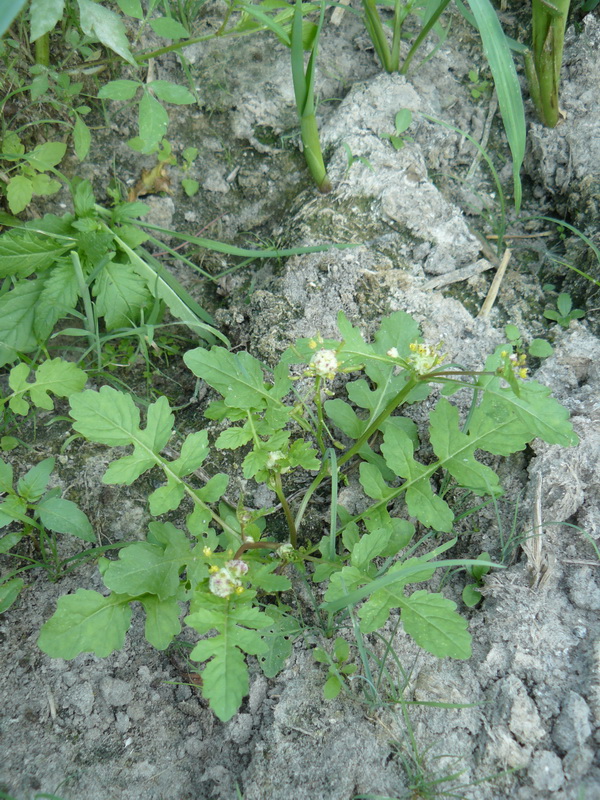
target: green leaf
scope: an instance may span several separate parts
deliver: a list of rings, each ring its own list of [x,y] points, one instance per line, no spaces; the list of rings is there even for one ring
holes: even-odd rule
[[[551,356],[554,350],[550,343],[543,339],[536,338],[531,341],[528,350],[529,354],[538,358],[545,358]]]
[[[176,40],[189,38],[190,34],[182,24],[170,17],[159,17],[161,18],[152,19],[149,23],[154,32],[159,36],[164,38]]]
[[[50,497],[39,504],[36,509],[43,526],[58,533],[70,534],[90,543],[96,543],[96,537],[88,518],[82,510],[74,503],[68,500],[57,497]]]
[[[147,84],[161,101],[179,105],[191,104],[195,102],[195,98],[189,90],[182,86],[168,81],[160,80],[154,80]]]
[[[60,182],[51,178],[47,175],[43,173],[37,173],[31,176],[31,182],[33,194],[39,196],[49,196],[55,194],[61,189],[62,185]]]
[[[209,479],[203,487],[196,491],[196,495],[205,503],[212,503],[218,501],[226,491],[229,481],[229,476],[222,473],[218,473]]]
[[[159,516],[173,510],[178,508],[185,494],[185,488],[184,484],[170,479],[167,484],[160,487],[150,494],[148,498],[150,513],[154,516]]]
[[[385,430],[384,439],[381,449],[388,465],[397,475],[406,479],[406,487],[405,494],[407,507],[410,514],[414,516],[424,525],[439,531],[451,532],[454,516],[452,512],[444,500],[433,493],[430,484],[430,477],[433,470],[415,461],[413,457],[413,446],[411,441],[404,431],[388,425]]]
[[[338,662],[344,662],[348,660],[350,652],[349,645],[347,641],[341,637],[337,637],[334,642],[334,653],[335,657]]]
[[[33,187],[30,179],[21,175],[16,175],[9,180],[6,186],[6,195],[10,211],[14,214],[17,214],[24,210],[31,201],[33,194]]]
[[[117,3],[120,9],[124,14],[135,18],[141,21],[144,17],[142,6],[140,0],[117,0]]]
[[[258,661],[263,672],[268,679],[274,677],[281,671],[292,652],[294,640],[301,631],[297,621],[279,608],[270,604],[265,610],[273,622],[262,631],[263,639],[267,648],[264,653],[258,654]]]
[[[186,178],[182,180],[182,186],[185,192],[188,197],[192,197],[198,193],[199,189],[199,181],[193,179]]]
[[[158,144],[166,134],[169,121],[168,113],[157,99],[152,96],[149,92],[145,91],[139,104],[139,134],[146,147],[151,147]]]
[[[466,606],[470,608],[475,607],[483,598],[483,596],[479,590],[476,584],[469,584],[464,587],[462,594],[462,599]]]
[[[12,492],[13,488],[13,470],[12,465],[0,459],[0,493]]]
[[[140,419],[140,413],[129,394],[122,393],[108,386],[104,386],[98,391],[88,390],[70,398],[71,413],[75,421],[73,428],[91,441],[112,446],[121,446],[130,444],[134,435],[139,431]]]
[[[25,384],[26,388],[30,394],[31,400],[35,406],[49,410],[54,409],[54,404],[47,392],[51,392],[59,397],[67,397],[82,390],[87,380],[87,372],[77,367],[74,363],[65,361],[58,357],[41,363],[35,372],[35,380],[33,384]],[[22,383],[19,387],[10,382],[10,384],[14,391],[19,391],[23,389]],[[12,378],[12,370],[9,382]]]
[[[12,2],[0,4],[0,37],[7,31],[12,22],[20,12],[25,3],[24,0],[13,0]]]
[[[58,320],[65,316],[76,308],[79,295],[79,286],[71,259],[63,259],[56,263],[43,282],[43,288],[36,306],[33,329],[37,339],[41,342],[46,341],[51,334]]]
[[[99,99],[107,99],[124,101],[132,99],[138,90],[142,85],[139,81],[120,79],[121,80],[110,81],[102,86],[98,93]]]
[[[104,45],[115,52],[134,67],[138,64],[130,51],[124,25],[116,14],[110,10],[91,0],[78,0],[80,12],[80,24],[83,31],[86,35],[95,37]]]
[[[66,152],[67,145],[62,142],[46,142],[46,143],[36,146],[32,152],[26,156],[30,164],[38,170],[43,171],[47,170],[55,166],[61,162]]]
[[[560,293],[557,299],[556,305],[560,314],[564,317],[568,316],[568,315],[572,308],[572,300],[570,294],[566,293]]]
[[[43,288],[43,282],[39,280],[29,280],[19,284],[13,289],[0,298],[0,366],[15,361],[19,353],[26,353],[36,349],[38,342],[33,330],[33,326],[37,304]]]
[[[52,658],[61,658],[69,660],[84,652],[92,652],[100,659],[123,647],[125,635],[129,627],[131,619],[131,610],[128,596],[111,595],[105,597],[96,592],[78,588],[77,593],[59,598],[55,614],[43,625],[37,642],[40,649]]]
[[[79,114],[76,114],[76,119],[73,131],[74,148],[77,158],[82,162],[88,155],[91,143],[91,133],[89,128]]]
[[[215,443],[215,447],[222,449],[236,449],[245,445],[252,439],[253,435],[250,425],[244,425],[243,427],[235,426],[229,428],[225,430],[220,434]]]
[[[45,34],[53,30],[57,23],[61,18],[63,14],[64,4],[64,0],[31,0],[29,13],[31,22],[30,41],[33,42]]]
[[[190,655],[191,660],[202,661],[211,659],[202,672],[203,684],[203,696],[208,699],[213,712],[223,721],[227,721],[235,714],[248,690],[248,671],[242,651],[254,655],[266,652],[267,648],[261,636],[249,628],[264,628],[273,622],[267,615],[247,605],[227,598],[216,609],[202,608],[184,619],[187,624],[201,633],[205,633],[214,628],[218,631],[217,635],[199,642]]]
[[[25,500],[30,503],[35,503],[44,493],[50,477],[55,465],[55,460],[53,457],[45,458],[18,480],[17,488],[18,494]]]
[[[181,629],[179,618],[181,611],[179,604],[176,599],[171,597],[161,600],[153,595],[146,595],[139,598],[146,612],[145,633],[147,641],[158,650],[165,650],[171,643],[174,637],[180,633]]]
[[[376,466],[368,463],[362,462],[359,467],[360,475],[360,483],[368,497],[378,500],[384,499],[394,494],[395,490],[390,488],[385,482],[379,470]]]
[[[0,554],[4,554],[8,552],[22,540],[25,534],[22,532],[13,532],[7,534],[0,538]],[[0,505],[0,527],[4,527],[14,521],[10,514],[4,514],[4,507],[8,504],[4,503]]]
[[[389,542],[391,534],[391,530],[384,528],[380,528],[369,534],[364,534],[352,549],[351,558],[351,564],[360,570],[364,570],[370,561],[383,553]]]
[[[233,408],[246,409],[262,409],[274,403],[281,405],[280,399],[291,389],[291,381],[280,380],[276,386],[265,384],[262,367],[259,361],[246,352],[232,353],[222,347],[215,346],[209,350],[199,348],[185,353],[184,361],[190,370],[222,394],[226,405]]]
[[[334,674],[330,674],[323,688],[323,695],[325,699],[330,700],[335,699],[339,694],[342,688],[342,683],[339,677]]]
[[[188,435],[184,441],[181,450],[179,458],[171,462],[170,467],[178,476],[183,477],[191,473],[200,467],[204,462],[209,453],[208,438],[208,434],[206,430],[201,430]]]
[[[440,594],[419,590],[406,599],[402,609],[402,622],[406,633],[411,636],[420,647],[440,658],[449,657],[457,659],[468,659],[471,655],[471,637],[467,630],[468,621],[455,612],[456,604]]]
[[[43,271],[53,264],[72,245],[57,242],[48,237],[41,236],[15,231],[0,236],[0,278],[10,276],[26,277],[35,272]]]
[[[440,398],[436,407],[430,416],[430,440],[435,453],[442,464],[458,482],[462,486],[473,490],[476,494],[483,495],[487,494],[498,495],[502,492],[498,477],[492,469],[475,460],[473,454],[474,450],[479,444],[460,431],[458,421],[458,410],[444,398]]]
[[[4,612],[14,603],[24,586],[24,581],[20,578],[15,578],[0,584],[0,613]]]
[[[138,542],[119,549],[119,560],[110,562],[103,577],[105,585],[114,592],[134,596],[149,594],[155,595],[162,600],[175,596],[179,585],[179,572],[181,568],[181,557],[177,553],[171,558],[167,558],[162,547],[145,542]]]
[[[145,282],[129,264],[110,262],[105,265],[94,284],[93,293],[96,298],[96,311],[99,316],[103,316],[108,330],[112,330],[120,327],[133,327],[139,319],[141,310],[148,304],[151,296]]]

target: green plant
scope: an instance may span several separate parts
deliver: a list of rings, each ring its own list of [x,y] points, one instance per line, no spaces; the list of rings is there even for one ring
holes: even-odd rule
[[[556,309],[546,309],[544,312],[544,317],[556,322],[564,328],[568,328],[572,320],[577,319],[582,319],[585,315],[585,311],[581,309],[574,309],[571,297],[568,293],[559,293],[556,303]]]
[[[470,93],[473,99],[478,100],[483,99],[489,99],[493,90],[493,81],[482,79],[480,76],[479,71],[475,69],[471,69],[468,73],[468,78],[470,85]]]
[[[327,651],[322,648],[318,647],[313,650],[313,656],[316,661],[328,665],[328,676],[323,691],[325,699],[333,699],[338,696],[345,684],[346,678],[354,674],[358,668],[356,664],[352,663],[348,663],[350,656],[350,650],[348,642],[341,637],[337,637],[333,644],[333,655],[330,655]]]
[[[541,121],[548,127],[555,127],[559,119],[559,91],[565,31],[571,0],[532,0],[532,49],[525,52],[525,68],[531,96]]]
[[[471,565],[466,568],[468,575],[473,579],[473,583],[466,584],[462,592],[462,598],[464,603],[469,607],[473,607],[482,601],[483,596],[480,589],[483,585],[483,577],[491,571],[488,563],[480,565]],[[476,558],[483,562],[490,562],[490,556],[488,552],[483,552]]]
[[[70,659],[87,650],[103,657],[123,645],[133,602],[140,602],[146,610],[146,638],[163,650],[180,631],[180,602],[190,602],[184,622],[203,637],[189,656],[204,663],[202,692],[219,718],[230,719],[249,687],[245,654],[259,656],[273,669],[284,662],[293,625],[290,607],[277,605],[273,598],[290,587],[289,570],[326,587],[319,613],[331,631],[337,614],[357,619],[362,634],[378,630],[394,609],[399,609],[404,629],[422,647],[440,657],[469,658],[470,636],[453,603],[438,593],[407,587],[430,579],[437,568],[486,564],[479,559],[437,559],[455,544],[454,537],[431,548],[433,532],[452,533],[454,515],[444,498],[433,491],[431,480],[441,470],[477,495],[502,493],[497,474],[473,457],[478,448],[502,456],[522,449],[536,435],[549,442],[568,446],[577,443],[565,410],[536,381],[524,381],[525,367],[515,364],[511,345],[496,348],[480,374],[443,366],[439,349],[418,342],[418,325],[406,314],[398,312],[383,320],[371,344],[340,313],[338,323],[342,340],[304,339],[288,350],[268,380],[260,363],[247,352],[232,353],[221,347],[191,350],[183,358],[188,367],[222,396],[210,404],[204,415],[225,425],[213,446],[222,451],[240,451],[242,478],[266,484],[277,495],[289,541],[280,543],[266,525],[277,509],[245,507],[243,495],[236,502],[225,498],[230,476],[219,472],[201,485],[194,475],[211,453],[206,430],[189,433],[175,459],[161,454],[172,434],[174,418],[164,396],[148,407],[146,428],[140,428],[140,414],[131,397],[107,386],[70,397],[74,429],[87,439],[111,446],[133,446],[133,452],[111,463],[102,480],[109,484],[130,483],[157,466],[166,480],[149,497],[149,510],[155,517],[177,509],[188,498],[187,535],[170,522],[151,522],[147,540],[123,547],[117,561],[101,560],[100,568],[109,596],[85,590],[60,598],[56,613],[42,627],[38,645],[51,656]],[[464,388],[473,395],[472,409],[462,424],[456,407],[441,396],[430,416],[429,438],[435,457],[426,464],[415,459],[414,450],[420,446],[415,424],[396,410],[429,397],[432,383],[441,383],[447,395]],[[312,496],[327,489],[331,508],[329,533],[313,542],[300,530]],[[353,518],[337,501],[337,485],[357,468],[367,507]],[[365,375],[346,384],[348,401],[332,396],[329,384],[337,375],[364,371]],[[314,473],[294,511],[288,493],[306,471]],[[413,516],[429,532],[415,542],[415,527],[405,516]],[[286,400],[295,385],[291,368],[306,387]],[[405,501],[403,516],[392,516],[399,500]]]
[[[413,121],[411,111],[407,109],[401,109],[395,116],[395,134],[383,134],[382,137],[388,139],[396,151],[402,149],[406,144],[414,141],[412,137],[405,135],[407,130],[411,125]]]
[[[61,142],[48,142],[36,146],[31,152],[27,152],[18,135],[10,132],[4,136],[1,146],[0,161],[5,163],[0,171],[0,182],[10,210],[14,214],[20,213],[27,207],[34,196],[51,195],[59,191],[62,184],[48,175],[62,160],[66,151],[66,145]]]

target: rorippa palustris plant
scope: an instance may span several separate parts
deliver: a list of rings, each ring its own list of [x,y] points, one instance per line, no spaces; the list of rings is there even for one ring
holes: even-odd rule
[[[287,351],[272,373],[247,352],[234,353],[220,346],[187,352],[184,363],[221,396],[209,405],[204,416],[225,426],[211,446],[206,429],[187,435],[175,459],[162,454],[173,433],[174,418],[165,396],[148,407],[146,428],[140,428],[140,414],[131,397],[107,386],[70,397],[73,428],[88,440],[112,446],[133,446],[133,452],[112,462],[103,477],[106,484],[131,484],[146,471],[159,467],[166,481],[149,496],[150,513],[158,517],[179,508],[185,497],[193,508],[186,518],[187,533],[168,521],[151,522],[146,541],[123,546],[116,561],[101,559],[99,567],[109,595],[83,589],[59,599],[56,613],[43,625],[38,644],[49,656],[70,659],[85,651],[104,657],[122,646],[130,623],[132,603],[141,603],[146,615],[145,634],[151,645],[164,650],[180,632],[183,607],[189,610],[183,621],[201,636],[190,657],[202,664],[202,692],[222,721],[234,716],[248,690],[247,656],[257,656],[265,674],[273,677],[283,666],[299,627],[280,595],[291,587],[293,573],[322,586],[321,610],[333,632],[337,615],[356,605],[361,631],[368,634],[384,625],[392,611],[399,610],[405,632],[435,656],[467,659],[471,653],[467,621],[457,613],[455,604],[441,594],[410,586],[428,580],[439,567],[481,565],[481,560],[439,558],[457,539],[438,539],[434,549],[425,546],[436,534],[452,534],[455,515],[443,496],[434,491],[432,479],[438,472],[479,496],[502,494],[497,474],[474,457],[478,449],[501,457],[522,449],[535,437],[566,446],[577,444],[566,410],[553,399],[548,388],[527,378],[525,366],[510,344],[496,349],[478,373],[445,363],[439,348],[422,343],[416,321],[401,311],[384,319],[370,344],[340,313],[340,340],[303,339]],[[271,486],[279,500],[279,507],[255,509],[225,499],[230,476],[220,472],[203,481],[196,476],[212,448],[240,452],[242,478]],[[435,385],[443,387],[430,415],[428,435],[434,458],[425,463],[414,457],[421,445],[415,423],[401,413],[404,407],[427,399]],[[337,501],[337,486],[355,468],[365,495],[365,510],[352,517]],[[307,529],[305,512],[312,499],[327,492],[331,509],[329,531]],[[473,398],[466,420],[446,397],[464,390]],[[277,541],[272,532],[283,513],[289,540]],[[339,373],[346,373],[344,387],[336,394]]]

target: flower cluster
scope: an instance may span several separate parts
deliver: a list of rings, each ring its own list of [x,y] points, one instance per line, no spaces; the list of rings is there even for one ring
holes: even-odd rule
[[[220,568],[216,567],[211,567],[212,574],[209,580],[209,588],[212,593],[219,597],[226,598],[233,594],[240,594],[244,591],[241,579],[248,571],[248,566],[243,560],[235,559],[227,562],[224,567]]]
[[[411,368],[419,375],[424,375],[430,372],[445,360],[446,355],[439,352],[440,345],[429,345],[422,343],[413,342],[409,346],[411,354],[408,358],[408,362]]]
[[[521,355],[514,354],[510,354],[506,351],[502,351],[501,355],[503,359],[507,360],[514,375],[518,378],[525,380],[528,376],[528,370],[525,366],[526,362],[526,355],[522,353]]]
[[[312,357],[307,369],[304,374],[310,377],[319,377],[332,380],[339,370],[340,365],[335,350],[321,348]]]

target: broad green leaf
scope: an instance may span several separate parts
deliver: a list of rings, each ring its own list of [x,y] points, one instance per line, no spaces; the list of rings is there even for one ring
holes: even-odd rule
[[[164,17],[150,20],[149,24],[155,33],[159,36],[169,39],[177,40],[189,38],[190,35],[186,28],[180,23],[172,18]]]
[[[64,4],[64,0],[31,0],[29,13],[31,22],[30,39],[31,43],[35,41],[46,33],[53,30],[57,23],[61,18],[63,14]]]
[[[137,81],[122,79],[110,81],[102,86],[98,93],[99,99],[107,99],[125,101],[133,98],[142,84]]]
[[[0,459],[0,493],[12,492],[13,484],[13,470],[12,465]]]
[[[73,428],[91,441],[112,446],[121,446],[130,444],[134,436],[139,432],[140,418],[140,413],[133,401],[131,395],[120,392],[108,386],[103,386],[99,391],[87,390],[70,398],[71,413],[75,421]]]
[[[24,210],[31,201],[33,194],[33,187],[30,179],[21,175],[16,175],[9,180],[6,186],[6,195],[10,211],[14,214],[17,214]]]
[[[30,503],[34,503],[44,494],[51,474],[55,465],[55,458],[49,457],[40,462],[19,479],[17,486],[18,494],[25,500]]]
[[[351,555],[351,564],[358,569],[363,570],[371,560],[382,554],[386,548],[389,542],[391,534],[391,530],[384,528],[379,528],[372,533],[363,535],[353,548]]]
[[[183,188],[185,192],[188,197],[192,197],[198,193],[200,186],[198,181],[194,179],[184,178],[181,183]]]
[[[38,342],[33,330],[33,326],[37,304],[43,288],[43,283],[40,279],[21,282],[13,289],[0,298],[0,366],[15,361],[19,353],[27,353],[37,348]]]
[[[78,0],[80,12],[80,24],[83,31],[86,35],[95,37],[104,45],[115,52],[128,62],[135,67],[137,63],[130,51],[124,25],[114,12],[91,0]]]
[[[26,277],[35,272],[41,272],[53,264],[72,245],[55,241],[48,237],[16,231],[0,235],[0,278],[11,276]]]
[[[349,592],[361,585],[369,582],[369,576],[355,566],[345,566],[339,571],[333,574],[328,587],[324,596],[325,601],[329,603],[347,596]]]
[[[181,611],[179,604],[176,599],[171,597],[161,600],[155,596],[149,594],[139,598],[146,612],[145,633],[146,638],[150,644],[159,650],[164,650],[169,646],[175,636],[179,634],[182,628],[179,619]]]
[[[156,459],[149,455],[145,449],[135,446],[132,454],[118,459],[110,463],[102,478],[102,482],[108,485],[130,485],[144,473],[156,465]]]
[[[149,92],[145,91],[139,104],[139,134],[144,143],[147,147],[157,145],[166,134],[169,121],[168,113],[157,99],[152,96]]]
[[[43,171],[47,170],[55,166],[61,162],[66,152],[67,145],[62,142],[46,142],[46,143],[36,146],[32,152],[26,156],[30,164],[37,169]]]
[[[266,592],[270,593],[286,591],[292,588],[289,578],[283,575],[274,574],[279,565],[276,560],[272,563],[265,564],[257,568],[252,568],[250,574],[250,578],[253,588],[261,589]]]
[[[117,3],[120,9],[123,13],[136,19],[142,20],[144,17],[142,6],[140,0],[117,0]]]
[[[4,554],[8,552],[17,544],[21,541],[25,534],[22,532],[13,532],[7,534],[0,538],[0,554]],[[0,527],[4,527],[14,521],[10,515],[4,514],[3,509],[6,504],[0,504]]]
[[[324,406],[326,414],[337,427],[347,436],[354,440],[358,439],[365,428],[365,421],[360,419],[350,405],[341,399],[338,398],[325,401]]]
[[[375,465],[363,462],[359,466],[360,476],[360,483],[368,497],[378,500],[384,499],[389,496],[395,493],[395,490],[389,487],[385,482],[380,472]]]
[[[215,443],[215,447],[222,449],[236,449],[245,445],[253,438],[252,429],[248,424],[241,427],[237,426],[231,427],[225,430],[220,434]]]
[[[430,483],[432,468],[428,468],[413,459],[413,444],[403,430],[387,425],[384,436],[384,442],[381,447],[382,452],[389,467],[398,475],[406,479],[407,487],[405,493],[406,502],[409,513],[414,516],[424,525],[439,531],[451,532],[454,515],[443,499],[433,493]]]
[[[86,515],[74,502],[58,497],[51,497],[37,505],[37,512],[44,527],[58,533],[70,534],[87,542],[96,543],[96,538],[93,529]]]
[[[55,407],[47,392],[51,392],[58,397],[67,397],[82,390],[87,380],[87,372],[77,367],[74,363],[65,361],[58,357],[53,359],[42,362],[35,372],[35,380],[33,384],[27,384],[31,399],[35,406],[49,410]]]
[[[119,550],[119,560],[110,562],[103,577],[105,585],[116,593],[125,593],[131,596],[137,596],[147,594],[152,594],[163,600],[175,596],[179,585],[179,573],[181,565],[178,555],[171,559],[166,558],[162,547],[145,542],[133,543]]]
[[[457,659],[468,659],[471,655],[471,637],[467,630],[468,621],[455,612],[456,604],[439,594],[420,590],[406,598],[401,613],[404,630],[422,648],[440,658],[449,657]]]
[[[444,398],[440,398],[436,407],[430,416],[430,440],[434,450],[444,468],[448,470],[461,486],[468,488],[480,495],[488,494],[497,495],[501,493],[498,476],[492,469],[475,460],[473,453],[478,443],[459,430],[458,410]]]
[[[222,347],[215,346],[209,350],[199,348],[185,353],[184,361],[191,371],[221,393],[227,406],[242,409],[260,409],[274,402],[280,405],[280,398],[285,395],[291,386],[291,381],[281,382],[277,387],[265,384],[261,363],[246,352],[234,354]]]
[[[58,601],[56,612],[42,627],[38,641],[39,648],[52,658],[61,658],[69,660],[84,652],[93,652],[100,659],[123,647],[125,635],[130,625],[131,618],[130,597],[111,594],[105,597],[94,591],[79,589],[75,594],[62,596]]]
[[[77,158],[82,162],[88,155],[91,143],[91,133],[89,128],[79,114],[76,114],[76,119],[73,131],[74,148]]]
[[[129,264],[110,261],[101,271],[93,287],[93,293],[96,298],[96,312],[99,316],[103,316],[108,330],[112,330],[120,327],[133,327],[139,319],[141,310],[148,304],[151,296],[145,282]]]
[[[37,173],[31,176],[31,182],[33,194],[40,196],[49,196],[55,194],[61,189],[62,185],[59,181],[53,179],[45,173]]]
[[[429,565],[415,558],[411,558],[404,562],[397,562],[386,572],[386,577],[398,576],[396,581],[385,587],[374,591],[358,612],[361,619],[361,632],[370,633],[382,627],[386,622],[392,609],[397,608],[403,608],[406,600],[405,589],[407,583],[426,581],[431,578],[436,568],[434,565]],[[406,575],[406,567],[412,567],[416,569],[411,575]]]
[[[213,503],[218,501],[226,491],[229,481],[229,476],[222,473],[218,473],[209,479],[205,485],[198,490],[196,490],[196,494],[204,503]]]
[[[170,467],[178,476],[182,477],[187,475],[199,468],[203,463],[209,453],[208,438],[208,434],[206,430],[201,430],[188,435],[184,441],[181,450],[179,458],[170,463]]]
[[[163,80],[155,80],[147,84],[161,101],[179,105],[191,104],[195,102],[195,99],[191,92],[183,86]]]
[[[24,586],[24,581],[20,578],[14,578],[4,583],[0,584],[0,613],[4,612],[14,603]]]
[[[27,510],[27,504],[25,500],[14,494],[10,494],[0,505],[0,528],[5,526],[13,522],[18,521],[22,522],[27,520],[26,514]],[[11,543],[10,547],[14,546]]]
[[[339,677],[334,674],[330,674],[323,688],[323,695],[326,700],[331,700],[336,698],[339,694],[342,688],[342,683]]]
[[[62,318],[75,309],[79,298],[79,285],[71,259],[60,259],[53,267],[43,281],[43,288],[35,309],[34,332],[39,341],[46,341],[50,336],[58,320]]]
[[[0,37],[7,31],[12,22],[20,12],[25,4],[25,0],[12,0],[12,2],[7,2],[0,4]]]

